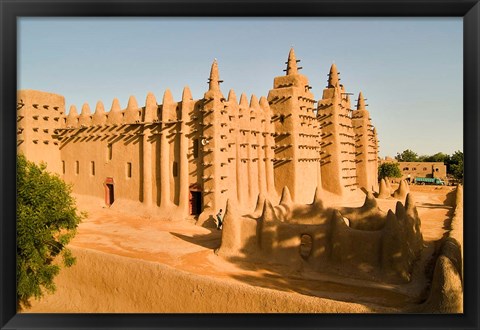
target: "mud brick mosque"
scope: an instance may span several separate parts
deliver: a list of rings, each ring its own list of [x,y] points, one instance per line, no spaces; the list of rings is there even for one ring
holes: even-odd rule
[[[378,191],[378,139],[363,97],[360,92],[355,109],[351,108],[350,95],[340,81],[335,63],[331,67],[321,99],[316,100],[307,77],[299,72],[293,47],[289,52],[285,75],[275,77],[273,87],[266,97],[247,96],[243,94],[238,98],[232,89],[226,98],[221,91],[218,64],[213,62],[208,83],[209,87],[201,99],[193,99],[189,88],[185,87],[180,101],[175,101],[170,91],[166,90],[160,103],[151,92],[147,96],[143,107],[131,96],[124,110],[116,98],[107,113],[102,102],[98,102],[93,113],[88,104],[84,104],[79,113],[74,105],[66,115],[64,96],[33,90],[18,90],[17,117],[17,150],[33,162],[45,162],[49,171],[57,173],[68,183],[73,183],[73,193],[95,197],[102,203],[113,208],[156,214],[171,219],[181,219],[195,215],[200,225],[227,205],[227,200],[238,209],[252,211],[261,195],[274,202],[279,201],[285,186],[294,203],[310,203],[315,195],[321,191],[342,198],[348,198],[363,188],[368,191]]]

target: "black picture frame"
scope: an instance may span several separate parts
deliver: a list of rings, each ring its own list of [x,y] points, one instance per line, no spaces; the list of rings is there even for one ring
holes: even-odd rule
[[[234,329],[253,328],[266,329],[270,328],[369,329],[383,328],[388,329],[479,329],[478,305],[479,291],[478,282],[479,244],[478,214],[479,188],[478,174],[480,153],[479,148],[479,79],[480,5],[478,0],[304,0],[297,1],[237,0],[214,1],[210,0],[145,0],[141,1],[127,0],[97,1],[57,0],[0,0],[1,41],[0,138],[1,157],[0,166],[0,209],[2,213],[0,217],[0,325],[1,329],[143,329],[230,328]],[[452,16],[463,17],[464,31],[464,144],[465,163],[464,206],[464,269],[465,273],[464,292],[464,313],[456,315],[391,314],[385,315],[371,314],[223,314],[219,315],[201,314],[16,314],[15,273],[15,170],[16,148],[16,98],[17,18],[24,16],[228,16],[317,16],[382,17],[406,16],[415,17],[430,16],[445,17]]]

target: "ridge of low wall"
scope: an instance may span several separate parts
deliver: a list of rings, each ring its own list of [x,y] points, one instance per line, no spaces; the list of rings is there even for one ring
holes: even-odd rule
[[[56,279],[57,291],[52,295],[46,295],[41,302],[32,301],[32,308],[24,313],[51,312],[65,312],[74,313],[89,312],[138,313],[255,313],[353,313],[392,312],[390,309],[364,304],[349,303],[256,287],[227,279],[221,279],[187,273],[162,264],[108,254],[92,250],[75,247],[70,247],[77,260],[76,265],[62,270]]]
[[[463,186],[459,185],[456,190],[454,215],[451,222],[451,229],[443,240],[440,248],[440,252],[435,265],[429,296],[421,308],[421,312],[440,313],[463,313],[463,217]]]

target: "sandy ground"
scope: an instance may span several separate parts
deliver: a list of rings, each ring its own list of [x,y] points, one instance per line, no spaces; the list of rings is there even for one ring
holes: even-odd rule
[[[194,221],[169,222],[143,217],[130,216],[111,209],[97,207],[82,198],[78,199],[80,209],[86,209],[89,215],[79,226],[78,233],[70,245],[78,260],[72,268],[63,270],[56,280],[57,292],[41,300],[32,302],[32,308],[24,312],[241,312],[402,312],[423,301],[428,281],[423,270],[431,259],[435,244],[446,232],[453,215],[454,203],[454,187],[411,186],[410,190],[414,194],[422,224],[425,248],[411,283],[404,285],[394,285],[325,274],[303,272],[299,273],[278,265],[269,265],[241,262],[232,263],[214,254],[214,250],[220,245],[221,231],[194,226]],[[396,200],[377,200],[383,210],[394,209]],[[357,202],[347,206],[358,206]]]

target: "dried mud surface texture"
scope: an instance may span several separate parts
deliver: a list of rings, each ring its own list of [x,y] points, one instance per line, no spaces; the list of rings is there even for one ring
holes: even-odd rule
[[[33,300],[32,307],[24,313],[103,312],[144,312],[201,313],[230,312],[234,313],[251,312],[365,313],[440,312],[453,309],[447,306],[457,306],[462,297],[455,298],[457,302],[443,303],[442,307],[434,305],[439,299],[434,296],[458,287],[458,283],[444,271],[450,265],[445,259],[437,268],[442,271],[434,275],[441,280],[428,291],[433,275],[425,277],[425,266],[435,260],[435,246],[450,232],[461,238],[463,218],[459,208],[455,209],[455,192],[449,187],[436,188],[410,186],[420,218],[424,244],[420,260],[415,265],[411,282],[407,284],[391,284],[354,278],[345,273],[343,268],[324,273],[305,269],[298,271],[276,264],[271,259],[267,264],[245,257],[231,263],[213,252],[221,245],[221,231],[193,225],[193,221],[164,221],[154,216],[134,216],[112,209],[102,208],[100,204],[79,196],[77,200],[80,208],[89,212],[89,216],[79,226],[78,233],[70,245],[78,263],[71,268],[62,270],[56,280],[57,292],[39,301]],[[397,202],[394,198],[376,199],[381,212],[395,211]],[[459,253],[451,253],[451,266],[458,270]],[[338,207],[360,207],[365,202],[342,204]]]
[[[29,312],[67,312],[71,313],[94,312],[135,313],[182,313],[186,312],[203,313],[235,313],[248,312],[283,313],[297,313],[301,312],[316,313],[328,312],[335,313],[355,313],[388,312],[388,309],[378,308],[371,308],[365,305],[348,303],[255,287],[238,283],[232,283],[204,276],[183,272],[161,264],[112,255],[81,248],[72,248],[78,263],[71,268],[63,270],[57,279],[57,292],[53,295],[47,296],[41,304],[35,304]]]

